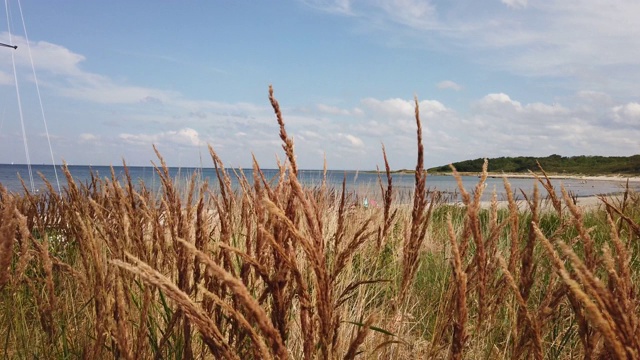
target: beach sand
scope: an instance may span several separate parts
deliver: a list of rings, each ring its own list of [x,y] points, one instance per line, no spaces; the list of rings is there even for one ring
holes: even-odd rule
[[[576,203],[582,210],[594,210],[600,207],[604,208],[605,205],[598,196],[590,196],[586,197],[579,197],[576,199]],[[618,194],[614,195],[610,195],[604,197],[610,204],[615,205],[621,201],[623,195]],[[540,208],[540,212],[555,211],[550,200],[543,200]],[[516,202],[520,211],[524,211],[529,209],[528,204],[523,199]],[[508,208],[508,201],[497,201],[498,209],[504,209]],[[491,201],[481,201],[481,208],[486,209],[490,209],[491,205]],[[567,207],[563,200],[563,208]]]
[[[547,175],[551,179],[565,179],[589,181],[614,181],[619,182],[623,185],[628,181],[636,188],[640,181],[640,177],[636,176],[632,177],[627,177],[619,175],[615,176],[593,176],[571,175]],[[585,197],[578,197],[575,202],[579,207],[585,210],[589,210],[605,206],[598,196],[589,196]],[[526,179],[530,178],[533,179],[536,177],[532,174],[489,173],[488,177],[497,178],[507,177],[507,179],[512,178]],[[605,196],[611,204],[618,204],[623,195],[616,194]],[[543,201],[541,211],[554,211],[553,207],[550,201]],[[525,210],[529,207],[525,201],[517,201],[520,210]],[[498,201],[498,209],[504,209],[508,207],[508,201]],[[488,209],[491,205],[491,201],[483,201],[480,207]],[[535,174],[541,177],[541,174]],[[565,206],[563,201],[563,208]]]
[[[634,176],[610,175],[591,176],[575,175],[547,175],[551,179],[570,179],[574,180],[595,181],[618,181],[623,183],[627,181],[635,183],[640,181],[640,176]],[[536,177],[533,174],[527,173],[526,174],[522,173],[489,173],[488,177],[495,178],[501,178],[505,176],[508,178],[523,178],[525,179],[530,178],[532,179]],[[535,174],[542,178],[544,176],[541,174]]]

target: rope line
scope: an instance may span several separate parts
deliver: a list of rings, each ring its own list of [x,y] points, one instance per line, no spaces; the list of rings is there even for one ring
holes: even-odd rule
[[[18,5],[23,27],[25,39],[26,40],[28,53],[30,60],[35,84],[40,107],[42,117],[44,125],[46,136],[48,143],[52,164],[54,171],[58,192],[61,193],[60,181],[59,180],[51,142],[46,119],[45,113],[38,82],[33,59],[26,27],[20,0],[17,0]]]
[[[19,87],[18,78],[16,68],[14,52],[11,51],[12,64],[13,68],[16,91],[17,101],[24,145],[27,164],[30,184],[32,192],[35,192],[35,187],[34,183],[30,157],[28,144],[25,127],[20,94]],[[9,39],[9,43],[13,43],[12,39],[10,21],[8,0],[5,0],[5,5],[7,21],[8,33]]]

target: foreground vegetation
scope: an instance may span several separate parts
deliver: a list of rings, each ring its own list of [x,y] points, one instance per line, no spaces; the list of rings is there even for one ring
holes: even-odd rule
[[[605,175],[640,175],[640,155],[636,155],[625,157],[583,156],[564,157],[559,155],[554,154],[547,157],[502,157],[489,159],[489,172],[522,173],[526,173],[538,170],[538,162],[548,173],[559,174]],[[475,159],[453,163],[454,167],[461,172],[473,172],[480,173],[485,159]],[[428,169],[429,172],[451,172],[451,168],[447,165]]]
[[[385,154],[386,178],[380,181],[380,208],[360,208],[355,194],[325,186],[303,187],[298,181],[293,143],[286,131],[278,103],[270,93],[288,161],[281,165],[278,179],[266,179],[255,162],[252,181],[239,172],[240,188],[232,188],[230,175],[213,149],[209,150],[219,175],[219,184],[200,183],[194,177],[187,185],[172,181],[162,160],[157,170],[163,185],[159,193],[150,192],[143,184],[96,178],[86,184],[74,183],[67,171],[70,186],[61,195],[55,192],[10,194],[0,187],[0,348],[3,358],[176,358],[276,359],[431,358],[506,358],[563,359],[636,358],[640,357],[637,286],[640,269],[640,196],[629,191],[620,199],[604,199],[602,208],[583,213],[566,193],[559,199],[546,178],[537,179],[548,195],[528,194],[522,211],[510,197],[508,210],[499,210],[495,201],[489,210],[479,207],[487,166],[474,191],[466,191],[459,182],[464,204],[443,204],[438,193],[428,190],[423,169],[422,131],[416,102],[418,152],[412,208],[398,205]],[[513,193],[505,180],[506,193]]]

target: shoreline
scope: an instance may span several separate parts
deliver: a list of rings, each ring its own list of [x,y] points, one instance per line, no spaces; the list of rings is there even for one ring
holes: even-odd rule
[[[633,176],[611,175],[547,175],[549,179],[567,179],[574,180],[597,181],[609,181],[626,182],[627,180],[630,182],[640,182],[640,176]],[[523,178],[527,179],[530,178],[534,180],[535,176],[531,174],[511,174],[507,173],[503,174],[490,173],[487,177],[494,178],[501,178],[504,176],[508,178]],[[540,177],[544,176],[541,174],[535,174]]]
[[[569,174],[563,175],[555,174],[549,175],[548,173],[548,178],[557,180],[566,179],[574,180],[597,181],[609,181],[626,182],[627,180],[630,182],[640,182],[640,175],[627,176],[618,174],[614,175],[591,175]],[[540,177],[544,177],[544,174],[519,173],[504,173],[488,172],[488,178],[501,178],[506,177],[507,179],[511,178],[518,179],[535,179],[536,176]],[[472,176],[479,177],[481,173],[471,172],[460,172],[460,176]],[[430,173],[427,175],[448,176],[453,176],[453,173]]]

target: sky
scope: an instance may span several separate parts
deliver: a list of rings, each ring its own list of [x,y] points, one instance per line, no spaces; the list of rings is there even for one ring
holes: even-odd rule
[[[415,168],[417,155],[414,97],[419,101],[427,168],[475,158],[510,156],[586,155],[627,156],[640,153],[640,4],[635,0],[561,0],[405,0],[157,1],[139,0],[83,1],[8,0],[0,13],[0,42],[16,44],[18,49],[0,48],[0,163],[27,163],[56,163],[104,165],[145,165],[159,162],[153,150],[154,144],[170,166],[213,166],[206,146],[211,145],[227,167],[251,167],[253,155],[264,168],[275,168],[277,159],[284,160],[277,121],[268,99],[268,85],[273,85],[289,134],[293,136],[299,169],[321,169],[325,158],[329,169],[369,170],[384,166],[382,151],[384,145],[392,169]]]

